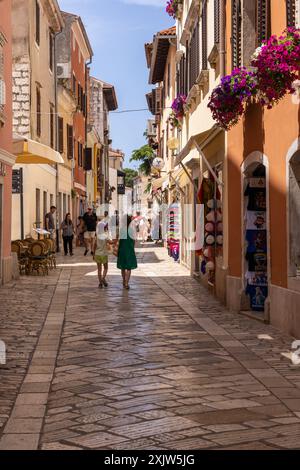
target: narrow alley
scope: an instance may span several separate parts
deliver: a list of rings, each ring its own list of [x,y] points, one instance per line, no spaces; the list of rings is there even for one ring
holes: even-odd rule
[[[195,280],[191,279],[185,268],[171,261],[163,248],[148,244],[138,249],[139,269],[134,273],[130,292],[123,289],[115,263],[111,262],[107,289],[99,290],[94,262],[77,253],[74,258],[59,258],[59,268],[48,277],[25,277],[0,289],[0,337],[7,345],[7,365],[0,368],[0,449],[78,450],[83,449],[267,449],[298,448],[300,438],[300,368],[293,365],[288,357],[293,340],[272,327],[246,317],[230,313]]]

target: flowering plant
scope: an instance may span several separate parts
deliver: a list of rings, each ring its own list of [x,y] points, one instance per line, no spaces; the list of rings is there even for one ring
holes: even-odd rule
[[[262,105],[267,106],[269,110],[281,99],[288,93],[294,93],[293,83],[298,78],[300,59],[300,31],[289,27],[286,31],[286,35],[278,37],[272,35],[269,40],[264,43],[253,55],[251,65],[255,67],[259,91],[257,96]]]
[[[177,18],[179,7],[179,5],[182,5],[182,0],[168,0],[167,3],[166,10],[169,15],[170,16],[174,18],[174,19]]]
[[[255,73],[250,71],[244,67],[234,69],[231,74],[222,78],[220,85],[215,88],[210,98],[208,106],[212,113],[213,117],[217,122],[219,126],[226,130],[228,130],[237,123],[240,117],[244,112],[246,103],[250,101],[256,94],[258,90],[257,85],[257,81]]]
[[[175,117],[179,120],[183,119],[185,113],[184,106],[186,104],[187,98],[185,95],[181,94],[177,96],[177,98],[173,101],[172,106],[171,105]]]
[[[175,111],[172,111],[168,119],[173,130],[175,128],[181,129],[182,125],[180,121],[176,116],[174,112]]]

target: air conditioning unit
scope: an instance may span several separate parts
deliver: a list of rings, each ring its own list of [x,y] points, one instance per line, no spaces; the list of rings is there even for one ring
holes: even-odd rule
[[[61,64],[57,64],[57,78],[62,79],[70,79],[71,77],[71,68],[70,63],[59,63]]]
[[[147,137],[156,137],[156,127],[155,120],[148,120],[147,131]]]
[[[0,106],[4,106],[6,103],[6,88],[4,80],[0,79]]]

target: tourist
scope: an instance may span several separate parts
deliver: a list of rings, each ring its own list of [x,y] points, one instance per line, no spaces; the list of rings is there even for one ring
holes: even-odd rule
[[[92,207],[88,207],[88,211],[84,214],[83,219],[85,225],[86,231],[84,232],[85,250],[84,256],[87,256],[88,253],[91,248],[91,254],[94,255],[93,249],[95,237],[96,236],[97,218],[96,214],[94,212]]]
[[[134,231],[132,227],[131,228],[132,217],[128,215],[124,215],[125,219],[121,227],[118,254],[117,267],[122,271],[123,285],[125,289],[129,290],[129,283],[131,275],[131,271],[137,268],[137,261],[135,251],[135,246]]]
[[[98,223],[96,230],[96,237],[94,242],[94,246],[93,250],[94,254],[94,260],[96,261],[98,269],[99,288],[108,287],[108,284],[106,280],[107,275],[108,271],[108,264],[109,246],[114,244],[109,238],[108,224],[103,220]]]
[[[64,253],[66,257],[68,254],[68,248],[69,250],[70,256],[73,256],[73,242],[75,231],[75,229],[71,218],[71,214],[67,213],[65,218],[61,225],[62,234],[64,246]]]
[[[55,237],[56,224],[54,219],[54,215],[57,209],[55,206],[51,206],[50,211],[50,212],[45,215],[45,230],[50,233],[50,237],[53,238]]]

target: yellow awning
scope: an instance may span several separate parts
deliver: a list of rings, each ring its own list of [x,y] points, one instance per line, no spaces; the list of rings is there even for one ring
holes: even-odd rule
[[[16,160],[16,164],[64,164],[64,161],[60,153],[56,151],[50,147],[33,140],[19,136],[14,136],[13,147],[13,154],[17,156]]]

